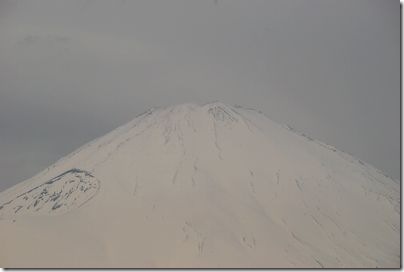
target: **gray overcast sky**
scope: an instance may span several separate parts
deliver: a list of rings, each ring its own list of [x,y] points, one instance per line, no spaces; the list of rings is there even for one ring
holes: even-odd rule
[[[351,154],[375,166],[397,180],[400,172],[400,1],[378,0],[275,0],[256,1],[218,0],[194,1],[190,0],[130,1],[21,1],[1,0],[0,8],[0,191],[5,189],[33,175],[85,143],[132,119],[137,114],[151,107],[188,102],[203,103],[216,100],[229,104],[239,104],[261,110],[274,121],[288,124],[305,133]]]

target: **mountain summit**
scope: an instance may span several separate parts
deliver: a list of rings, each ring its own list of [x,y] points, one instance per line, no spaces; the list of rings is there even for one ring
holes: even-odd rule
[[[127,124],[87,144],[35,176],[5,191],[0,194],[0,267],[6,267],[209,267],[264,267],[268,268],[307,267],[400,267],[400,189],[398,184],[371,166],[329,146],[272,121],[257,111],[216,102],[204,105],[187,104],[161,109],[152,109],[140,115]]]

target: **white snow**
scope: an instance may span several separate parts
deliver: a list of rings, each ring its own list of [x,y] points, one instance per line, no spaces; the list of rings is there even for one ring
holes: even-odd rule
[[[32,178],[0,193],[0,267],[8,267],[254,267],[278,268],[289,267],[400,267],[400,189],[398,184],[371,166],[331,147],[273,122],[257,111],[216,102],[205,105],[185,104],[163,109],[153,109],[137,117],[131,122],[84,146]]]

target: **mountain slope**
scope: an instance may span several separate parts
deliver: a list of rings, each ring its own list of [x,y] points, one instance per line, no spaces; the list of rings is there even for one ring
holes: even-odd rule
[[[129,123],[93,141],[59,161],[33,178],[19,184],[0,194],[0,266],[5,267],[400,267],[400,189],[398,184],[375,169],[331,147],[275,123],[256,111],[214,103],[201,106],[189,104],[147,111]]]

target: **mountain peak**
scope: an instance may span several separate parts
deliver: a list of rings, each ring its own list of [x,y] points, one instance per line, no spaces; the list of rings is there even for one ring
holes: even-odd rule
[[[220,101],[216,100],[217,101],[214,101],[204,104],[203,107],[208,108],[220,107],[221,108],[230,108],[232,107]]]
[[[194,103],[184,103],[180,104],[174,105],[170,107],[167,108],[173,111],[179,112],[186,111],[193,111],[198,108],[200,107],[200,106]]]

